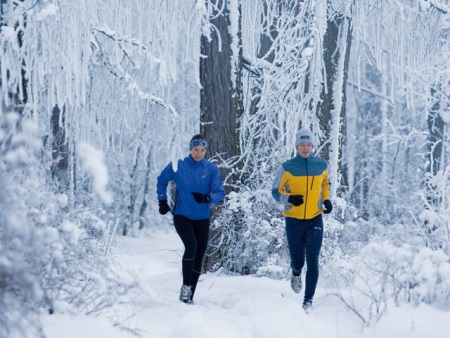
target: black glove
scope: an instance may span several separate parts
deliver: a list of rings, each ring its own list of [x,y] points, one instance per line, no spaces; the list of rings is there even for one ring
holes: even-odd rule
[[[332,209],[333,209],[332,204],[330,200],[325,200],[323,203],[323,204],[325,207],[324,211],[322,212],[326,214],[327,214],[331,213]]]
[[[161,215],[165,215],[166,214],[171,210],[167,202],[167,200],[160,200],[159,203],[159,212]]]
[[[288,202],[294,205],[295,206],[299,206],[304,203],[303,196],[304,195],[290,195],[288,198]]]
[[[207,194],[202,194],[197,192],[193,192],[191,193],[193,196],[197,203],[209,203],[210,201],[210,196]]]

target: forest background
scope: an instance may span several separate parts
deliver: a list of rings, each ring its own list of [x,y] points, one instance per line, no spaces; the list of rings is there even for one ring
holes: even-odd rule
[[[116,236],[140,236],[149,224],[167,225],[171,220],[158,214],[155,188],[157,175],[168,162],[187,156],[189,138],[200,131],[210,141],[209,157],[221,167],[228,195],[215,212],[205,270],[283,278],[290,272],[280,206],[271,199],[271,184],[279,164],[294,155],[295,132],[302,127],[310,128],[316,137],[316,153],[329,161],[334,212],[328,217],[321,260],[322,275],[339,289],[351,289],[365,301],[358,303],[344,292],[336,294],[366,326],[380,319],[389,303],[425,303],[450,308],[450,181],[448,125],[450,121],[450,51],[449,46],[450,8],[446,0],[351,1],[321,0],[288,1],[272,0],[111,0],[107,1],[1,0],[0,46],[1,104],[0,123],[0,299],[2,332],[40,334],[39,310],[53,312],[62,305],[74,312],[99,313],[133,287],[112,270],[109,255]]]

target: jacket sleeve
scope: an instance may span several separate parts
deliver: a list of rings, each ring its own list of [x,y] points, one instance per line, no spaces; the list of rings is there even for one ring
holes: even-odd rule
[[[323,175],[322,187],[322,196],[323,200],[329,200],[330,198],[330,186],[329,181],[328,170],[325,170],[322,175]]]
[[[224,186],[223,188],[223,183],[220,171],[216,165],[213,165],[211,181],[211,189],[209,194],[210,196],[210,203],[215,204],[217,204],[224,199],[225,193]]]
[[[282,182],[284,177],[285,170],[284,169],[281,165],[277,173],[274,181],[272,187],[272,195],[275,200],[280,203],[284,204],[288,204],[288,201],[289,195],[285,195],[280,193],[281,189],[279,188],[282,186]]]
[[[169,163],[163,170],[157,179],[157,196],[158,200],[167,200],[167,187],[170,181],[172,181],[174,177],[174,172],[172,167],[172,163]]]

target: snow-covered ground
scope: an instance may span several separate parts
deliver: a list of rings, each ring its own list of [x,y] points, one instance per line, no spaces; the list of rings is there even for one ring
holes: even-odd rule
[[[72,316],[63,313],[43,316],[44,330],[48,338],[96,338],[163,337],[194,337],[243,338],[264,337],[353,338],[390,338],[450,338],[450,312],[440,311],[424,304],[416,308],[410,306],[390,307],[378,323],[369,328],[363,327],[360,320],[335,298],[328,296],[326,291],[319,281],[312,314],[305,314],[301,307],[301,296],[293,293],[287,280],[278,280],[248,276],[232,276],[212,274],[202,275],[197,288],[194,305],[187,305],[178,301],[178,294],[181,283],[181,258],[183,251],[182,244],[173,228],[155,231],[145,238],[117,238],[117,250],[114,255],[125,278],[130,278],[129,272],[137,278],[142,288],[139,292],[131,292],[129,296],[129,305],[118,305],[101,316],[94,317]]]

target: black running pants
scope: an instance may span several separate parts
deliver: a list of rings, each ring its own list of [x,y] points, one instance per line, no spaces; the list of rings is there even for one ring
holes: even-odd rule
[[[180,215],[174,215],[174,224],[177,232],[184,245],[185,249],[183,256],[182,263],[183,284],[192,286],[192,293],[193,295],[201,272],[203,259],[207,248],[209,232],[210,219],[192,220]]]

